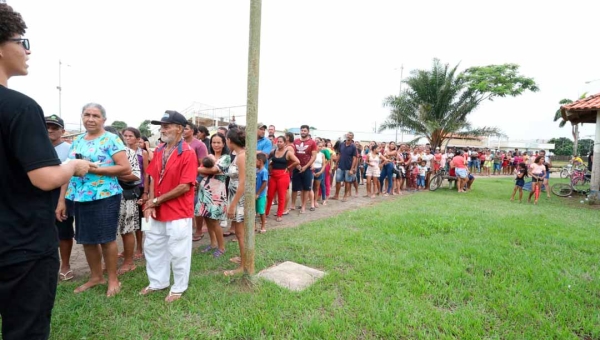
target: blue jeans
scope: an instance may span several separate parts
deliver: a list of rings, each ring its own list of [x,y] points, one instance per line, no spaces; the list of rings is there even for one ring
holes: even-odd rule
[[[419,186],[421,187],[425,187],[425,176],[421,175],[419,175],[417,180],[417,184],[418,188]]]
[[[393,181],[393,165],[392,163],[388,163],[383,166],[383,167],[379,178],[381,191],[383,192],[383,187],[385,178],[389,179],[388,180],[388,184],[386,193],[390,194],[392,193]]]

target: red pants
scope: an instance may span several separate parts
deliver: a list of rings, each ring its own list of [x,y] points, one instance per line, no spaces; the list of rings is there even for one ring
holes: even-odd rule
[[[325,173],[324,171],[325,177],[325,194],[326,199],[329,198],[330,194],[331,184],[331,179],[330,172],[331,168],[329,164],[328,164],[325,169]]]
[[[267,217],[269,215],[272,203],[276,192],[278,196],[277,214],[278,218],[282,216],[286,205],[286,195],[290,182],[290,175],[284,170],[272,170],[272,172],[269,179],[267,195],[266,212]]]

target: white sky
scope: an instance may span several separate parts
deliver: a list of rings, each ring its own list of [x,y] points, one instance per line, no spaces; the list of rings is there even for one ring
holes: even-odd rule
[[[520,65],[522,74],[535,78],[541,90],[515,98],[506,98],[486,103],[470,116],[474,126],[497,126],[513,139],[545,139],[555,137],[570,137],[570,128],[559,129],[552,119],[560,99],[577,97],[586,91],[591,94],[600,92],[600,82],[584,83],[600,77],[599,48],[596,37],[600,24],[598,17],[600,1],[440,1],[263,0],[259,120],[282,129],[307,124],[325,130],[370,131],[389,114],[381,104],[385,97],[399,91],[400,65],[404,64],[404,75],[417,68],[430,68],[434,57],[452,65],[461,62],[461,68],[514,62]],[[7,0],[9,4],[22,14],[29,28],[27,34],[32,47],[28,77],[12,78],[8,85],[37,99],[47,115],[58,112],[58,59],[71,66],[62,68],[63,105],[62,114],[70,129],[78,126],[80,109],[87,102],[97,102],[107,107],[109,123],[120,119],[136,127],[143,119],[159,119],[166,109],[183,110],[195,101],[216,107],[245,105],[246,94],[249,0],[146,1],[134,0],[75,1]],[[585,125],[581,132],[581,139],[594,133],[594,125]]]

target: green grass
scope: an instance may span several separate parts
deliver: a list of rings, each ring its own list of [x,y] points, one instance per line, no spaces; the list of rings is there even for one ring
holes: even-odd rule
[[[52,339],[262,339],[361,339],[365,338],[500,339],[600,339],[600,285],[599,281],[600,239],[597,226],[598,211],[583,205],[568,204],[556,196],[549,201],[543,198],[538,206],[509,202],[513,182],[508,179],[476,180],[473,192],[462,195],[444,189],[411,196],[290,229],[272,231],[257,237],[256,270],[289,260],[324,270],[329,274],[303,292],[291,292],[261,280],[252,288],[243,287],[239,279],[224,278],[222,271],[233,267],[227,256],[219,260],[198,254],[194,255],[190,288],[181,300],[166,306],[163,293],[142,297],[136,293],[148,284],[143,268],[123,277],[123,292],[114,299],[104,298],[105,286],[76,296],[71,292],[81,281],[59,285],[53,316]],[[231,243],[227,255],[233,255],[237,248]]]

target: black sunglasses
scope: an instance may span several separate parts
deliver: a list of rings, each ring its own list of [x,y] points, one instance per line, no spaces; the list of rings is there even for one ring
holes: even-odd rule
[[[25,49],[26,50],[30,50],[30,44],[28,39],[24,38],[20,38],[16,39],[9,39],[9,41],[11,41],[20,42],[21,44]]]

